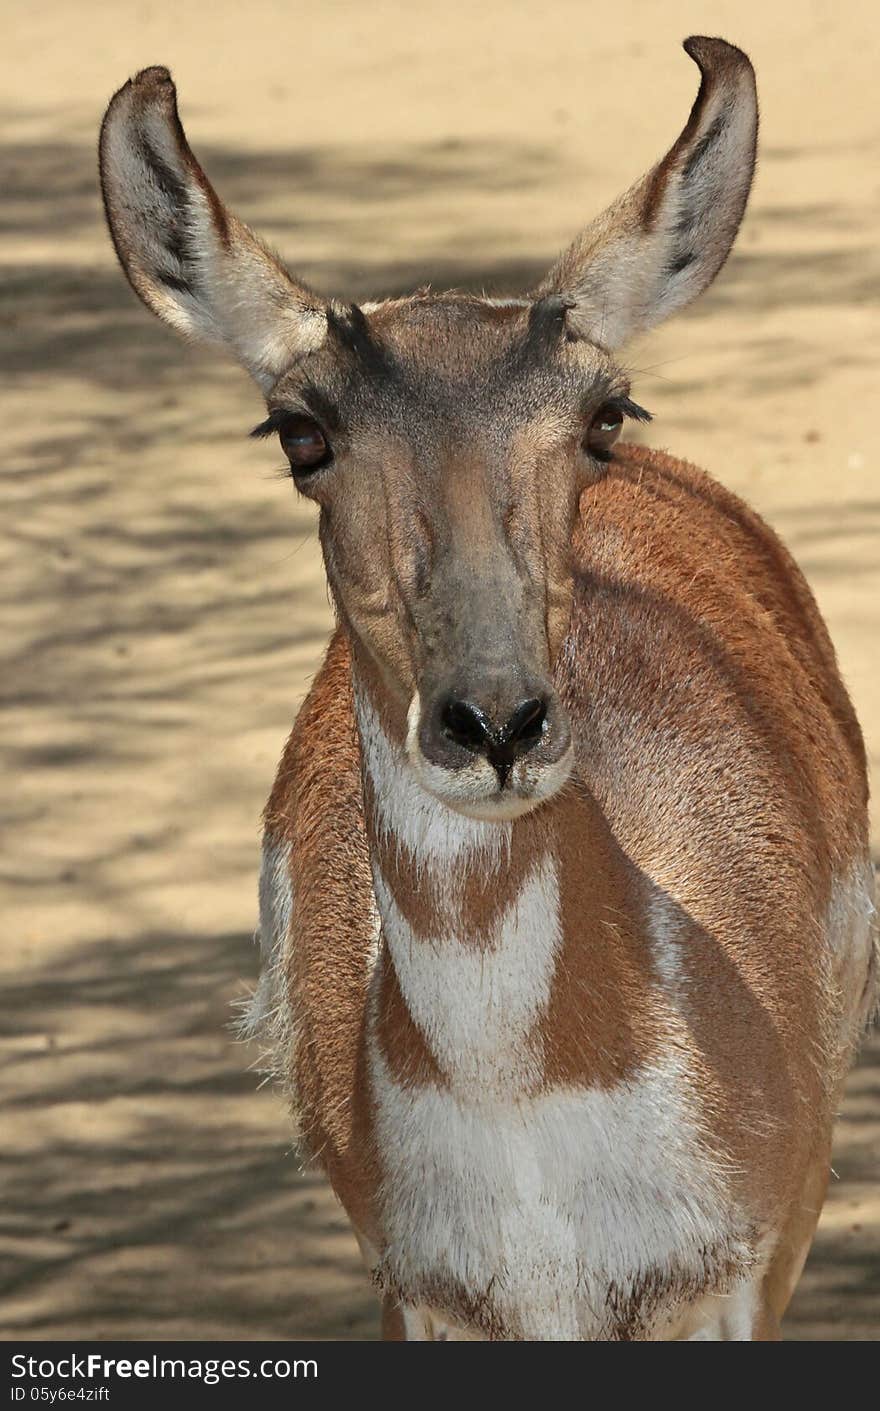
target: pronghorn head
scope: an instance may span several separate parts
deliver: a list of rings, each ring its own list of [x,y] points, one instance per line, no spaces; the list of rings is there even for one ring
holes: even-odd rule
[[[114,244],[130,283],[148,306],[182,333],[224,344],[259,382],[270,414],[257,433],[277,433],[298,489],[318,502],[327,578],[360,660],[380,685],[421,783],[454,809],[482,818],[508,818],[553,795],[567,778],[572,752],[571,727],[553,685],[554,663],[566,633],[572,596],[571,536],[581,490],[603,475],[624,419],[646,416],[630,398],[627,378],[612,356],[624,341],[682,307],[707,287],[727,258],[745,207],[754,168],[757,110],[753,69],[745,54],[719,39],[691,38],[684,47],[702,71],[699,93],[683,132],[662,160],[584,231],[533,294],[501,300],[428,292],[360,307],[325,300],[296,280],[222,204],[186,143],[168,70],[148,68],[114,95],[103,123],[100,151],[104,200]]]

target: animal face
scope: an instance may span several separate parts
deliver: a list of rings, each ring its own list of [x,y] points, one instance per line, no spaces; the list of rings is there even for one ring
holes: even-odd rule
[[[372,673],[402,722],[408,759],[422,785],[453,808],[480,818],[509,818],[549,798],[566,781],[571,759],[571,725],[553,688],[553,669],[568,623],[573,588],[570,544],[581,490],[603,472],[625,417],[646,417],[633,401],[612,351],[632,333],[649,327],[702,292],[725,261],[743,212],[754,165],[757,117],[753,70],[744,54],[719,40],[692,39],[684,45],[701,69],[702,85],[686,127],[665,157],[577,239],[535,292],[505,300],[422,294],[359,307],[326,300],[292,277],[218,198],[187,144],[168,71],[147,69],[113,97],[101,131],[101,170],[107,215],[117,252],[134,289],[155,312],[186,333],[225,344],[266,392],[268,415],[257,434],[278,434],[298,490],[318,501],[326,574],[358,660]]]
[[[625,415],[645,416],[629,399],[627,382],[608,354],[567,328],[567,302],[552,296],[499,303],[461,296],[421,297],[330,312],[328,341],[283,375],[269,395],[270,416],[257,433],[278,433],[298,489],[318,502],[327,575],[340,613],[407,717],[407,755],[425,786],[452,806],[479,816],[509,817],[554,792],[568,775],[572,731],[552,684],[552,667],[567,627],[572,590],[571,535],[581,489],[602,473]]]

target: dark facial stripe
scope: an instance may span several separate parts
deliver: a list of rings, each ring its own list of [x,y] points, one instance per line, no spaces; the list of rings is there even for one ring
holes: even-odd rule
[[[355,358],[363,371],[372,376],[387,375],[393,370],[394,364],[388,349],[379,341],[359,306],[351,303],[343,313],[331,306],[327,307],[326,314],[329,334],[341,348]]]

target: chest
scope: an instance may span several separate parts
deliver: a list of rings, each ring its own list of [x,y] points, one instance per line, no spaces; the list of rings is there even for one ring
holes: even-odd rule
[[[748,1241],[733,1210],[727,1183],[703,1142],[695,1078],[675,1046],[614,1085],[547,1084],[543,1019],[561,947],[556,873],[550,859],[536,865],[513,902],[496,916],[493,931],[480,947],[467,946],[455,932],[421,935],[378,873],[376,891],[393,977],[417,1030],[437,1061],[430,1081],[412,1081],[412,1070],[393,1065],[381,1032],[382,994],[388,970],[377,971],[368,1027],[368,1060],[377,1143],[383,1167],[380,1219],[385,1241],[380,1276],[406,1306],[430,1308],[454,1325],[480,1328],[485,1335],[544,1340],[575,1340],[641,1335],[682,1303],[725,1287],[750,1263]]]
[[[706,1157],[682,1096],[684,1076],[673,1061],[660,1065],[618,1091],[557,1090],[516,1098],[478,1096],[435,1084],[418,1088],[395,1081],[374,1043],[370,1060],[378,1139],[384,1168],[381,1218],[385,1241],[382,1277],[406,1305],[437,1309],[454,1323],[480,1327],[485,1334],[540,1340],[604,1339],[641,1333],[684,1301],[724,1288],[749,1265],[748,1242],[736,1219],[722,1175]]]

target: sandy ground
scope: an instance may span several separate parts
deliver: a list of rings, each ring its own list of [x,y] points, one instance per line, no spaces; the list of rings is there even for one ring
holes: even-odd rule
[[[280,1102],[247,1071],[250,1056],[227,1035],[228,1005],[256,976],[252,943],[260,811],[285,734],[321,651],[330,618],[309,511],[272,475],[274,452],[243,437],[260,415],[259,395],[217,358],[181,346],[138,307],[117,270],[103,228],[94,173],[95,130],[106,98],[134,69],[160,61],[174,68],[192,141],[224,196],[320,288],[357,297],[432,282],[506,289],[529,284],[582,222],[655,159],[683,124],[697,74],[677,45],[690,31],[719,33],[747,47],[758,68],[763,114],[761,171],[738,249],[718,284],[693,311],[631,353],[637,396],[657,414],[650,439],[707,466],[769,516],[801,560],[826,612],[876,765],[880,734],[877,392],[880,24],[873,3],[617,3],[463,3],[102,3],[10,6],[2,50],[2,236],[3,686],[5,745],[2,953],[3,1336],[374,1338],[377,1314],[342,1216],[322,1182],[298,1175]],[[838,1129],[835,1182],[810,1264],[787,1323],[789,1339],[873,1339],[880,1328],[880,1046],[873,1044],[853,1077]]]

